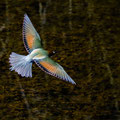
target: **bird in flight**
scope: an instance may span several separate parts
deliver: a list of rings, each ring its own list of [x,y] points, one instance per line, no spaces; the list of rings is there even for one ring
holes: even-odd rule
[[[24,15],[23,30],[23,39],[24,45],[26,49],[29,54],[27,56],[23,55],[19,55],[19,54],[13,52],[10,54],[9,61],[11,66],[10,69],[12,71],[14,70],[23,77],[32,77],[32,63],[34,62],[45,72],[51,75],[61,79],[69,82],[73,84],[76,84],[72,79],[65,71],[62,66],[61,66],[50,58],[49,55],[48,51],[44,50],[41,43],[41,39],[39,35],[35,29],[32,23],[27,15],[27,14]]]

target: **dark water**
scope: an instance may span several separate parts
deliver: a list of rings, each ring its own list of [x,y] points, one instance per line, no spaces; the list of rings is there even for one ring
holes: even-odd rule
[[[120,120],[120,1],[116,0],[54,0],[0,0],[0,120]],[[23,17],[25,13],[27,13],[38,32],[39,32],[44,44],[44,48],[48,50],[54,50],[58,52],[53,57],[54,60],[61,64],[77,84],[76,86],[46,74],[42,71],[34,63],[33,68],[33,78],[23,78],[16,73],[9,70],[9,56],[12,51],[21,54],[28,55],[24,47],[22,39],[22,29]]]

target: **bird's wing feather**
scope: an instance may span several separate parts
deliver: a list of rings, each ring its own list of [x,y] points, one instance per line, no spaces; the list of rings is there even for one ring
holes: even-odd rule
[[[65,71],[62,66],[61,66],[57,63],[53,61],[53,60],[48,57],[47,57],[42,60],[34,60],[35,62],[42,70],[51,75],[57,77],[61,79],[69,82],[73,84],[76,84],[72,79]]]
[[[27,15],[27,14],[24,15],[23,28],[23,39],[25,47],[29,54],[32,50],[33,50],[37,48],[40,48],[41,46],[41,40],[39,35],[32,24],[32,23]]]

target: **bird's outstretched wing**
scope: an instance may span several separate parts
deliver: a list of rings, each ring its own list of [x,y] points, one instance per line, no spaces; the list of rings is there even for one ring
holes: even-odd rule
[[[40,48],[41,46],[41,40],[39,35],[32,24],[32,23],[27,15],[27,14],[24,15],[23,28],[23,39],[25,47],[28,53],[29,53],[33,50],[37,48]]]
[[[61,79],[69,82],[73,84],[76,84],[72,79],[65,71],[62,66],[61,66],[57,63],[52,60],[51,58],[47,57],[42,60],[34,60],[35,62],[42,70],[51,75],[57,77]]]

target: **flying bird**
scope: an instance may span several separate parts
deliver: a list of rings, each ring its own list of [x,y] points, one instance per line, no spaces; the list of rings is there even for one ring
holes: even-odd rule
[[[51,75],[61,79],[69,82],[73,84],[76,84],[72,79],[65,71],[62,66],[57,63],[50,58],[49,55],[48,51],[44,50],[42,46],[41,39],[39,35],[34,27],[32,23],[27,15],[27,14],[24,15],[23,28],[23,39],[24,45],[26,49],[29,54],[27,56],[23,55],[20,55],[14,52],[11,53],[9,58],[10,66],[11,64],[10,70],[12,71],[14,70],[23,77],[32,77],[32,65],[34,61],[44,72],[45,72]]]

